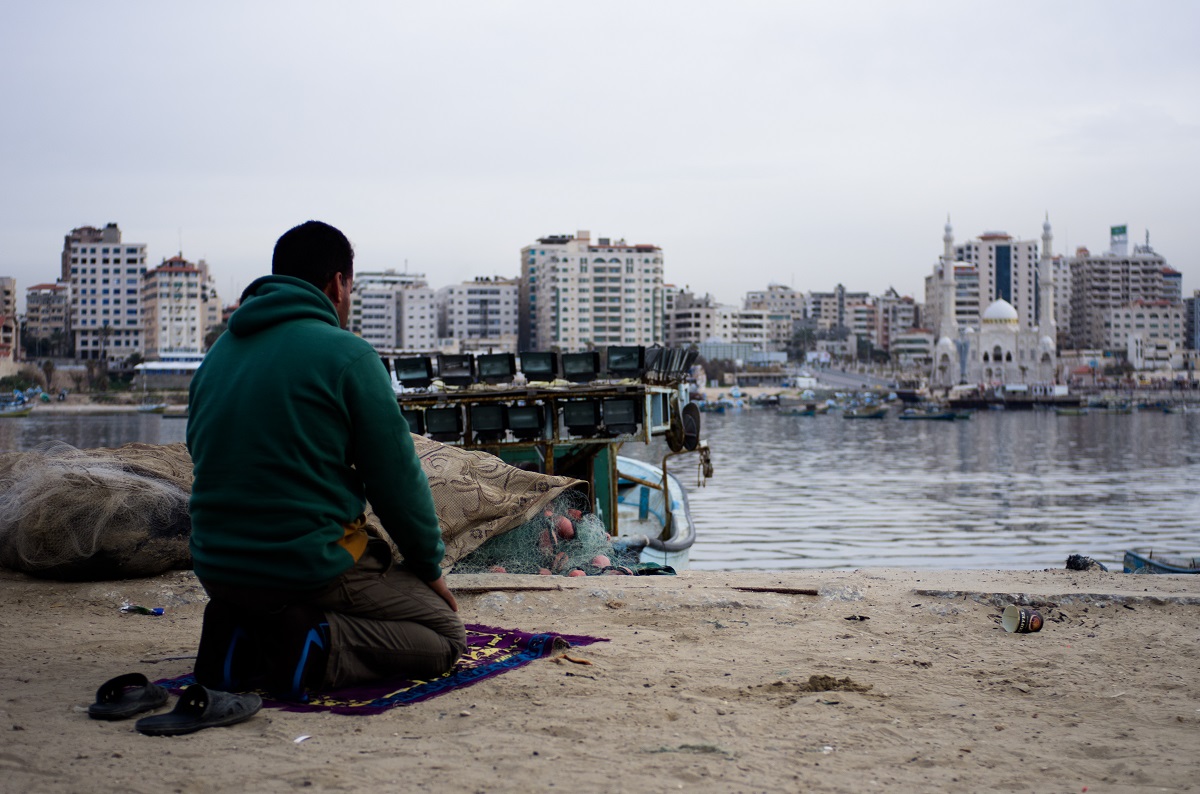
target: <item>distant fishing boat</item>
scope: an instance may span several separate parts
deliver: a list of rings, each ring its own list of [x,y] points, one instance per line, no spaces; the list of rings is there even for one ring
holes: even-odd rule
[[[843,411],[844,418],[849,419],[882,419],[886,417],[888,410],[886,406],[860,406],[862,407],[849,408]]]
[[[140,413],[155,414],[163,414],[169,406],[167,403],[153,403],[151,404],[142,404],[137,406],[137,411]]]
[[[918,409],[920,408],[910,408],[905,410],[899,415],[899,419],[904,420],[919,420],[952,421],[956,419],[956,412],[952,410],[941,410],[934,408]]]
[[[0,407],[0,418],[13,417],[28,417],[32,412],[34,407],[33,404],[10,403]]]

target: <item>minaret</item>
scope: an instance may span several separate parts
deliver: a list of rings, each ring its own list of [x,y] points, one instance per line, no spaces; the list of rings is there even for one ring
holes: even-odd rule
[[[955,275],[954,237],[949,215],[944,230],[944,252],[942,258],[941,309],[942,314],[939,332],[939,336],[952,339],[956,338],[958,331],[956,303],[956,293],[957,289]]]
[[[1040,335],[1057,343],[1057,335],[1054,311],[1055,303],[1055,285],[1051,250],[1053,238],[1047,212],[1043,226],[1042,245],[1038,276],[1039,298],[1038,327]]]

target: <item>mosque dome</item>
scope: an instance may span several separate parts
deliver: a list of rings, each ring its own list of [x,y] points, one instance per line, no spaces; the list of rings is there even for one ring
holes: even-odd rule
[[[986,308],[981,318],[984,323],[1011,324],[1017,324],[1019,321],[1019,315],[1016,309],[1009,303],[1002,299],[998,299]]]
[[[1056,352],[1056,342],[1048,336],[1043,336],[1039,341],[1039,350],[1049,352]]]
[[[947,350],[953,351],[955,347],[954,343],[949,337],[943,336],[937,341],[937,348]]]

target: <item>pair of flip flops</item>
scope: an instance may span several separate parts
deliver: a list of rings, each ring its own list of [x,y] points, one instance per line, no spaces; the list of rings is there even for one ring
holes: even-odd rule
[[[262,705],[261,697],[256,693],[236,694],[210,689],[200,685],[193,685],[185,689],[172,712],[139,719],[134,727],[141,733],[154,736],[171,736],[188,734],[206,728],[232,725],[248,719],[258,712]],[[96,702],[89,707],[88,713],[93,719],[118,720],[159,708],[167,703],[168,693],[164,688],[150,682],[142,673],[130,673],[115,678],[102,685],[97,692]]]

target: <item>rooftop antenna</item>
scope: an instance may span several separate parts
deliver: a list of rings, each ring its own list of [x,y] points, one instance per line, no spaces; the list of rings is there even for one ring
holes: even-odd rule
[[[182,227],[179,227],[178,231],[179,243],[179,256],[181,260],[183,258],[182,249]]]

